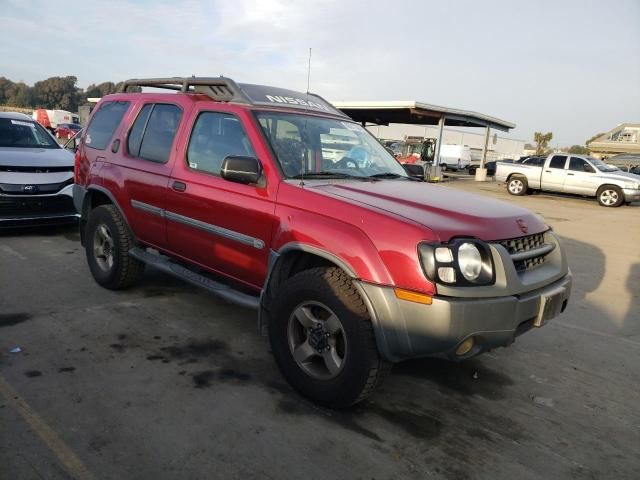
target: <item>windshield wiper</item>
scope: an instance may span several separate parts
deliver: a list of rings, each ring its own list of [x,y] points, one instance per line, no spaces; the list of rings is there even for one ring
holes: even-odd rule
[[[379,173],[371,175],[370,175],[366,178],[374,178],[385,179],[383,178],[392,179],[399,178],[406,179],[414,181],[420,181],[416,178],[412,178],[414,177],[399,174],[390,172],[386,172],[382,173]]]
[[[321,171],[317,172],[307,172],[303,174],[299,174],[289,178],[295,179],[314,178],[321,178],[325,177],[336,178],[348,178],[361,179],[365,177],[351,175],[346,173],[339,172],[333,171]]]

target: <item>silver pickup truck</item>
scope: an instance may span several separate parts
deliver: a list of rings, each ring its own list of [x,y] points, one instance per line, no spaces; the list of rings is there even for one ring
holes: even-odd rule
[[[597,159],[587,156],[568,154],[552,154],[547,157],[542,166],[537,165],[513,163],[497,163],[495,178],[500,182],[506,182],[508,192],[513,195],[524,195],[531,190],[540,190],[575,194],[592,197],[596,197],[600,205],[607,207],[616,207],[624,203],[640,201],[640,175],[624,172]]]

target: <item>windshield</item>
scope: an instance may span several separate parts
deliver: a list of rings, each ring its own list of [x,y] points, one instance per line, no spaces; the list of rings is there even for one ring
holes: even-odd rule
[[[609,165],[598,159],[590,157],[586,157],[592,165],[596,167],[599,171],[606,172],[611,172],[619,170],[618,168],[612,165]]]
[[[275,153],[285,175],[290,178],[306,175],[345,177],[354,177],[389,176],[408,177],[404,169],[394,158],[366,129],[352,122],[300,114],[292,114],[272,112],[256,112],[258,120]]]
[[[31,148],[60,148],[56,141],[37,123],[26,120],[21,120],[6,118],[0,118],[0,147]]]

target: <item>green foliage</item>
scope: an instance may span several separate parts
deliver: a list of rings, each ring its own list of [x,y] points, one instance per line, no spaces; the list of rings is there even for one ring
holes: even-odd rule
[[[84,91],[76,87],[77,79],[74,75],[63,77],[52,77],[35,83],[32,87],[22,82],[14,82],[7,78],[0,76],[0,105],[24,108],[36,108],[59,109],[76,112],[80,104],[84,104],[89,97],[102,97],[119,91],[123,83],[106,82],[91,85]],[[134,90],[141,91],[141,87]]]
[[[568,153],[578,154],[582,154],[584,155],[589,154],[589,150],[587,147],[580,145],[573,145],[568,149]]]
[[[553,136],[552,131],[544,134],[541,132],[534,132],[534,141],[536,144],[536,155],[540,155],[544,154],[548,152],[548,143],[552,140]]]

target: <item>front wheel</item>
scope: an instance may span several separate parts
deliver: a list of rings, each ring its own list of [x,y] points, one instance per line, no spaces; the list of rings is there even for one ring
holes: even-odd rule
[[[86,228],[86,240],[85,245],[87,261],[91,272],[97,283],[106,288],[114,290],[126,288],[136,283],[142,276],[144,269],[144,263],[129,256],[128,251],[135,246],[134,240],[117,208],[113,205],[101,205],[91,211]]]
[[[521,196],[526,194],[528,190],[528,184],[526,178],[521,176],[514,176],[508,180],[507,185],[507,189],[510,194],[517,196]]]
[[[597,197],[598,201],[601,206],[608,207],[617,207],[621,205],[624,201],[624,195],[620,188],[616,186],[609,185],[605,185],[598,190]]]
[[[346,408],[363,400],[369,396],[389,369],[389,364],[379,356],[369,313],[363,301],[348,275],[340,268],[314,268],[297,274],[286,281],[276,297],[269,323],[269,338],[275,359],[283,375],[295,390],[315,402],[331,408]]]

